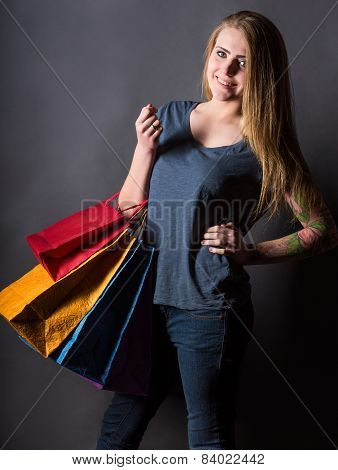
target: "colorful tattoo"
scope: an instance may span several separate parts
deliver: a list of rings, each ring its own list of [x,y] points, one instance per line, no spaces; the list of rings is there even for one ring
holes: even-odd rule
[[[309,221],[310,217],[310,209],[307,203],[300,204],[298,198],[298,203],[294,197],[291,197],[289,193],[286,193],[285,197],[291,209],[297,218],[301,223],[306,223]]]
[[[302,253],[304,251],[319,252],[321,251],[324,235],[325,232],[328,226],[322,219],[317,219],[308,224],[308,226],[288,236],[287,249],[287,254],[293,255]]]
[[[249,264],[258,264],[278,262],[298,258],[304,258],[330,249],[338,245],[338,234],[336,225],[330,212],[327,207],[321,210],[310,210],[309,206],[286,194],[287,201],[297,218],[305,228],[279,239],[263,242],[256,245],[256,249],[251,252]]]

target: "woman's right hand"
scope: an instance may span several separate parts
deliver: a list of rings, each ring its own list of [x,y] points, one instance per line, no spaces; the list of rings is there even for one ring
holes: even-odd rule
[[[146,107],[143,107],[140,114],[135,123],[136,130],[138,142],[138,146],[146,151],[155,152],[157,148],[158,144],[158,138],[163,129],[160,125],[160,122],[157,118],[156,114],[157,108],[153,106],[150,102]],[[159,126],[158,130],[154,130],[153,123],[155,127]]]

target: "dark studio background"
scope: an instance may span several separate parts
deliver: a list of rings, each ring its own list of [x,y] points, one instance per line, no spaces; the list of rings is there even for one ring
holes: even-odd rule
[[[235,1],[75,0],[7,0],[0,2],[1,66],[1,201],[1,289],[16,280],[37,263],[24,237],[80,209],[83,199],[103,199],[119,190],[128,172],[136,143],[135,122],[143,106],[150,102],[158,107],[169,100],[201,99],[200,79],[203,53],[209,33],[223,16],[242,9],[256,10],[270,17],[282,32],[288,48],[295,97],[297,125],[302,149],[316,180],[337,222],[338,203],[334,193],[337,177],[337,143],[338,64],[336,60],[338,7],[321,23],[334,1]],[[338,443],[337,416],[337,249],[320,256],[298,262],[246,267],[251,276],[256,315],[254,333],[256,339],[289,382],[284,381],[256,341],[250,341],[242,366],[238,407],[237,434],[239,449],[333,449]],[[0,391],[1,422],[0,443],[6,449],[94,449],[103,414],[113,393],[97,390],[75,374],[43,358],[23,344],[2,318],[0,324],[0,356],[2,385]],[[149,425],[140,449],[188,449],[185,405],[182,390],[178,382]],[[251,230],[256,241],[278,238],[290,232],[285,213],[266,226],[262,220]]]

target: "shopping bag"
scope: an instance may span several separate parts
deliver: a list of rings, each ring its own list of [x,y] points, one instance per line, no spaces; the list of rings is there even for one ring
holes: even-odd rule
[[[129,226],[129,219],[138,213],[141,209],[145,207],[148,201],[144,200],[140,203],[121,210],[117,203],[119,191],[109,198],[67,217],[36,233],[27,236],[26,239],[34,254],[38,260],[55,281],[60,279],[88,259],[97,251],[109,243]],[[135,207],[135,212],[128,218],[122,213]]]
[[[93,307],[84,317],[73,332],[60,346],[51,353],[49,357],[65,367],[80,375],[98,388],[124,392],[139,395],[147,395],[150,377],[152,301],[152,281],[151,270],[154,248],[144,246],[143,240],[137,240],[117,272]]]
[[[36,266],[26,274],[0,292],[0,315],[35,349],[46,358],[56,347],[58,347],[95,303],[121,264],[135,242],[136,238],[131,236],[132,230],[128,227],[112,243],[97,252],[80,266],[58,281],[53,281],[41,265]]]
[[[152,323],[153,295],[152,287],[153,279],[153,257],[151,263],[132,316],[123,335],[112,365],[104,385],[93,382],[96,387],[100,389],[109,390],[124,393],[147,396],[149,393],[151,366],[151,357]]]
[[[50,354],[49,358],[77,373],[84,379],[99,389],[112,390],[144,396],[148,394],[150,379],[151,343],[152,327],[152,299],[153,285],[152,270],[153,248],[145,246],[140,233],[145,227],[145,216],[141,225],[133,232],[132,236],[137,238],[117,271],[95,304],[69,336]],[[23,337],[19,336],[22,341],[32,348]]]

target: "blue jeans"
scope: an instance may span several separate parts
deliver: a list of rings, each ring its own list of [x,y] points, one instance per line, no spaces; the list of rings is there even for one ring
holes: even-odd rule
[[[250,339],[254,317],[253,303],[249,300],[223,309],[212,310],[208,309],[186,310],[167,305],[153,305],[153,320],[151,382],[148,396],[138,396],[115,392],[103,418],[100,435],[95,449],[138,449],[148,424],[167,395],[172,383],[177,360],[187,409],[189,449],[235,449],[235,431],[236,399],[241,358]]]

